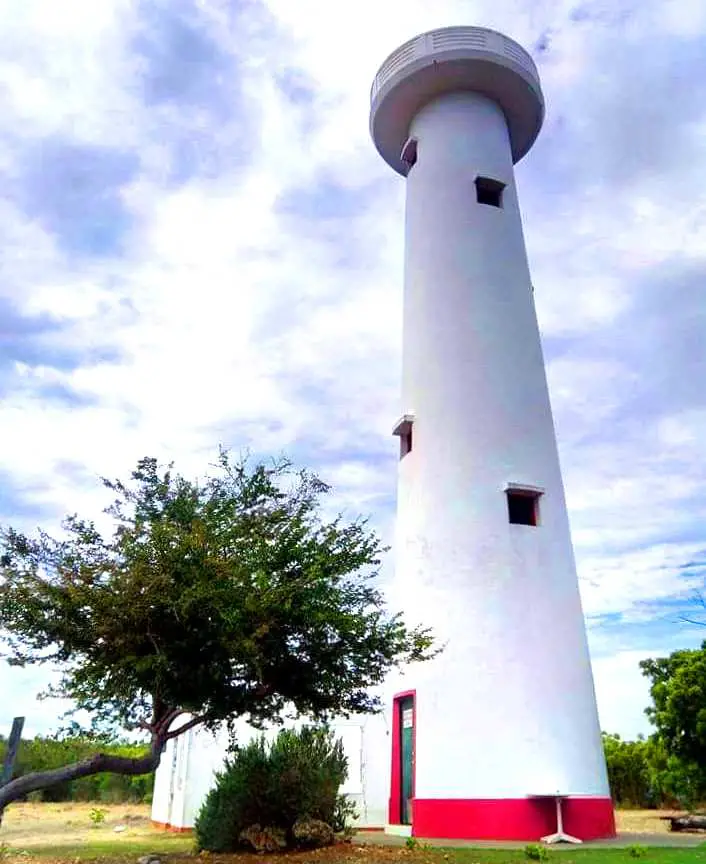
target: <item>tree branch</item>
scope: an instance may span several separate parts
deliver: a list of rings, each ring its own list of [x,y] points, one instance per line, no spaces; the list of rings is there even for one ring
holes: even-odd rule
[[[177,737],[187,731],[202,723],[206,720],[206,715],[200,715],[193,718],[177,729],[166,734],[165,741],[167,741]]]
[[[153,726],[151,730],[156,737],[163,738],[167,733],[170,725],[180,714],[184,713],[182,709],[177,708],[171,709],[157,722]]]
[[[698,626],[706,626],[706,621],[700,621],[683,616],[680,616],[680,620],[684,623],[692,624]]]
[[[0,815],[5,806],[35,790],[48,788],[64,782],[104,772],[109,772],[125,775],[142,775],[155,771],[160,761],[164,740],[154,738],[150,754],[140,758],[127,758],[100,753],[79,762],[59,768],[46,771],[27,774],[14,780],[0,788]]]

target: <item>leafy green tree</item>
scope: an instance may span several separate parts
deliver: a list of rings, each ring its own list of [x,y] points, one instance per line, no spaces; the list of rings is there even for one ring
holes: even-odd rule
[[[706,765],[706,640],[699,649],[687,649],[675,651],[667,657],[641,661],[640,666],[643,674],[651,680],[650,692],[654,705],[647,709],[647,714],[664,742],[667,752],[678,756],[686,761]]]
[[[651,787],[656,802],[659,806],[690,810],[698,803],[703,792],[703,770],[693,763],[685,763],[678,757],[668,753],[661,738],[656,733],[647,740],[646,757]]]
[[[675,777],[679,777],[677,783],[682,789],[682,797],[696,797],[706,792],[706,640],[699,649],[677,650],[665,658],[649,659],[640,663],[643,674],[651,680],[650,692],[654,704],[646,711],[656,729],[666,757],[665,768]]]
[[[634,741],[624,741],[619,735],[603,733],[603,743],[612,797],[617,806],[641,808],[653,804],[650,772],[647,759],[648,743],[641,737]]]
[[[214,474],[200,482],[189,481],[147,457],[139,461],[130,483],[102,480],[116,497],[107,511],[115,523],[111,534],[103,536],[93,522],[72,515],[64,521],[65,536],[58,540],[43,532],[32,538],[10,528],[2,532],[0,554],[0,623],[5,657],[13,664],[59,664],[63,671],[60,685],[49,693],[67,698],[93,715],[95,728],[143,729],[150,738],[149,751],[138,759],[102,752],[61,768],[25,775],[0,788],[0,807],[34,790],[101,772],[141,775],[156,769],[166,741],[199,724],[211,729],[242,717],[255,726],[278,721],[291,709],[315,720],[377,710],[381,704],[371,690],[392,668],[431,657],[436,652],[428,629],[409,629],[398,615],[390,614],[374,582],[384,548],[364,520],[323,519],[320,501],[330,488],[309,471],[295,471],[287,460],[250,465],[246,459],[233,464],[222,451]]]

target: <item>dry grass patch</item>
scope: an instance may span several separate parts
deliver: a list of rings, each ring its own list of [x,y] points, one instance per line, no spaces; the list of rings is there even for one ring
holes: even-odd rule
[[[76,854],[85,859],[92,853],[100,854],[106,847],[119,853],[124,849],[127,854],[155,851],[170,853],[188,852],[193,848],[192,837],[163,831],[152,826],[150,820],[150,809],[148,805],[105,805],[97,803],[48,803],[44,804],[12,804],[6,811],[0,831],[0,842],[8,847],[13,857],[22,852],[45,855],[55,852],[63,857]],[[95,810],[105,811],[104,821],[95,824],[90,813]],[[117,826],[125,829],[116,832]]]
[[[664,817],[683,815],[681,811],[663,810],[616,810],[616,824],[618,832],[635,833],[669,833],[669,823]]]

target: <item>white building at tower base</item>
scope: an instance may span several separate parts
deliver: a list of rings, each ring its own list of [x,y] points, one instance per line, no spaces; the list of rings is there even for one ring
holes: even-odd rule
[[[156,773],[151,818],[156,826],[177,831],[191,830],[208,793],[215,783],[216,772],[221,771],[228,752],[229,738],[226,728],[216,735],[197,727],[168,742]],[[331,726],[335,734],[342,742],[348,761],[348,777],[340,792],[348,797],[356,806],[359,827],[382,827],[387,823],[390,764],[385,765],[381,757],[389,747],[389,722],[384,715],[345,719]],[[237,742],[242,745],[252,738],[263,734],[241,723],[236,730]],[[280,729],[272,727],[264,735],[271,741]],[[185,722],[183,717],[174,722],[173,729]],[[289,727],[301,724],[293,723]]]

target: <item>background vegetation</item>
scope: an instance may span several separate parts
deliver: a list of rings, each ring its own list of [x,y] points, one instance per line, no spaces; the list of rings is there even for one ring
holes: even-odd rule
[[[662,807],[691,810],[706,802],[706,641],[699,648],[675,651],[669,657],[645,660],[640,665],[643,673],[651,682],[650,692],[652,704],[646,711],[656,731],[647,738],[625,741],[616,735],[604,734],[603,739],[612,794],[617,806],[640,808]]]
[[[117,740],[103,739],[97,743],[95,736],[70,734],[50,737],[38,736],[32,739],[23,739],[19,748],[13,779],[38,771],[45,771],[87,758],[95,753],[98,745],[102,751],[118,756],[132,758],[143,757],[148,747]],[[135,776],[102,773],[70,781],[45,789],[30,793],[26,799],[32,801],[92,801],[108,803],[151,803],[155,775],[151,774]],[[4,759],[8,740],[0,735],[0,764]]]

